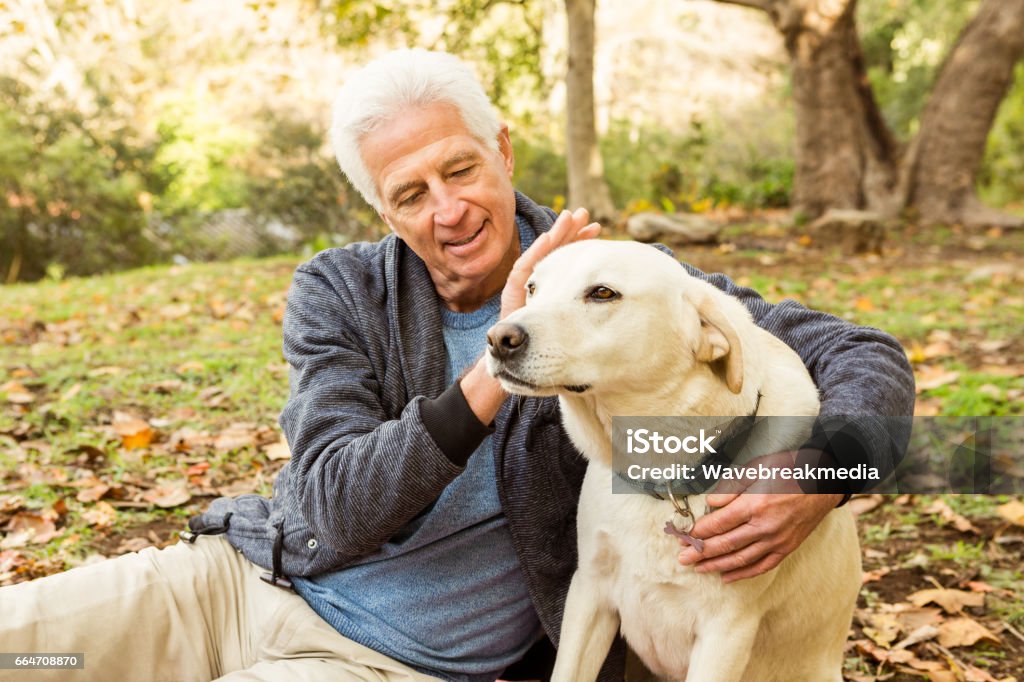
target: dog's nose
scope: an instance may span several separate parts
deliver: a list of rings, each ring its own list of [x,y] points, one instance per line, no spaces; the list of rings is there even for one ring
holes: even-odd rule
[[[528,340],[528,335],[525,329],[518,324],[500,322],[488,329],[487,338],[489,351],[496,359],[506,359],[526,347]]]

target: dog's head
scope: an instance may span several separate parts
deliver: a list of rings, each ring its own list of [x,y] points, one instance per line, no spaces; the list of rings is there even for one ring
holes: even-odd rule
[[[527,305],[489,329],[487,368],[509,392],[522,395],[547,396],[618,391],[636,393],[664,383],[665,376],[683,376],[703,364],[712,366],[733,393],[739,393],[743,379],[742,352],[737,334],[707,284],[690,277],[673,258],[651,246],[639,243],[589,240],[561,247],[539,263],[527,285]]]

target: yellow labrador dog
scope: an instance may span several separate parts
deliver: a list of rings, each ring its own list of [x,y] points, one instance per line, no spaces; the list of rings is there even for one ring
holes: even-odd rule
[[[677,562],[679,544],[666,525],[676,503],[687,504],[697,517],[707,512],[702,494],[672,501],[641,494],[612,494],[612,416],[654,415],[814,416],[818,410],[818,393],[799,357],[785,344],[755,325],[743,305],[714,287],[688,275],[673,258],[651,246],[629,242],[585,241],[561,248],[539,263],[527,287],[527,305],[489,330],[488,369],[510,393],[559,397],[566,432],[589,461],[578,512],[579,565],[569,589],[553,680],[559,682],[594,681],[618,629],[651,672],[663,678],[693,682],[842,682],[843,651],[861,578],[858,542],[852,515],[844,508],[831,511],[802,545],[774,569],[756,578],[725,584],[717,574],[699,574]],[[809,433],[769,433],[768,453],[798,447]]]

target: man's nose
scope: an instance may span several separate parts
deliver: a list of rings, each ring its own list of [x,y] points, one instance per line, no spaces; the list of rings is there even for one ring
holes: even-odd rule
[[[455,226],[461,221],[467,209],[467,205],[457,193],[446,188],[443,188],[439,191],[435,192],[435,198],[434,217],[435,223],[445,226]]]
[[[487,339],[489,351],[493,357],[503,360],[507,359],[526,348],[529,338],[526,330],[518,324],[503,322],[499,322],[490,328],[487,333]]]

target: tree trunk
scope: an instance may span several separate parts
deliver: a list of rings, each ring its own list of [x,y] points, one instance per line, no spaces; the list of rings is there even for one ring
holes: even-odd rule
[[[806,4],[799,25],[778,25],[784,33],[791,60],[796,122],[796,171],[794,181],[794,206],[812,216],[817,216],[829,209],[865,209],[887,213],[895,211],[893,192],[896,185],[896,145],[877,105],[867,79],[854,19],[856,0],[817,0]]]
[[[596,0],[565,0],[568,19],[568,64],[566,81],[567,105],[568,205],[570,209],[580,206],[589,209],[592,219],[604,222],[613,221],[616,215],[604,177],[603,162],[597,142],[595,119],[593,77],[595,22],[594,17]]]
[[[980,206],[974,186],[994,117],[1012,82],[1014,66],[1024,55],[1024,0],[985,0],[950,52],[938,78],[921,119],[920,133],[904,150],[896,143],[880,112],[868,81],[855,23],[856,0],[718,0],[765,11],[783,35],[791,61],[797,132],[793,206],[814,218],[829,209],[866,209],[889,217],[913,206],[927,222],[1010,223],[1021,222]]]
[[[931,222],[953,222],[976,223],[1001,222],[992,210],[981,206],[975,191],[975,181],[984,157],[987,138],[1000,104],[1012,85],[1015,65],[1024,55],[1024,0],[984,0],[975,16],[961,34],[942,67],[921,119],[921,126],[914,155],[907,159],[910,182],[908,202],[918,208],[922,217]]]

